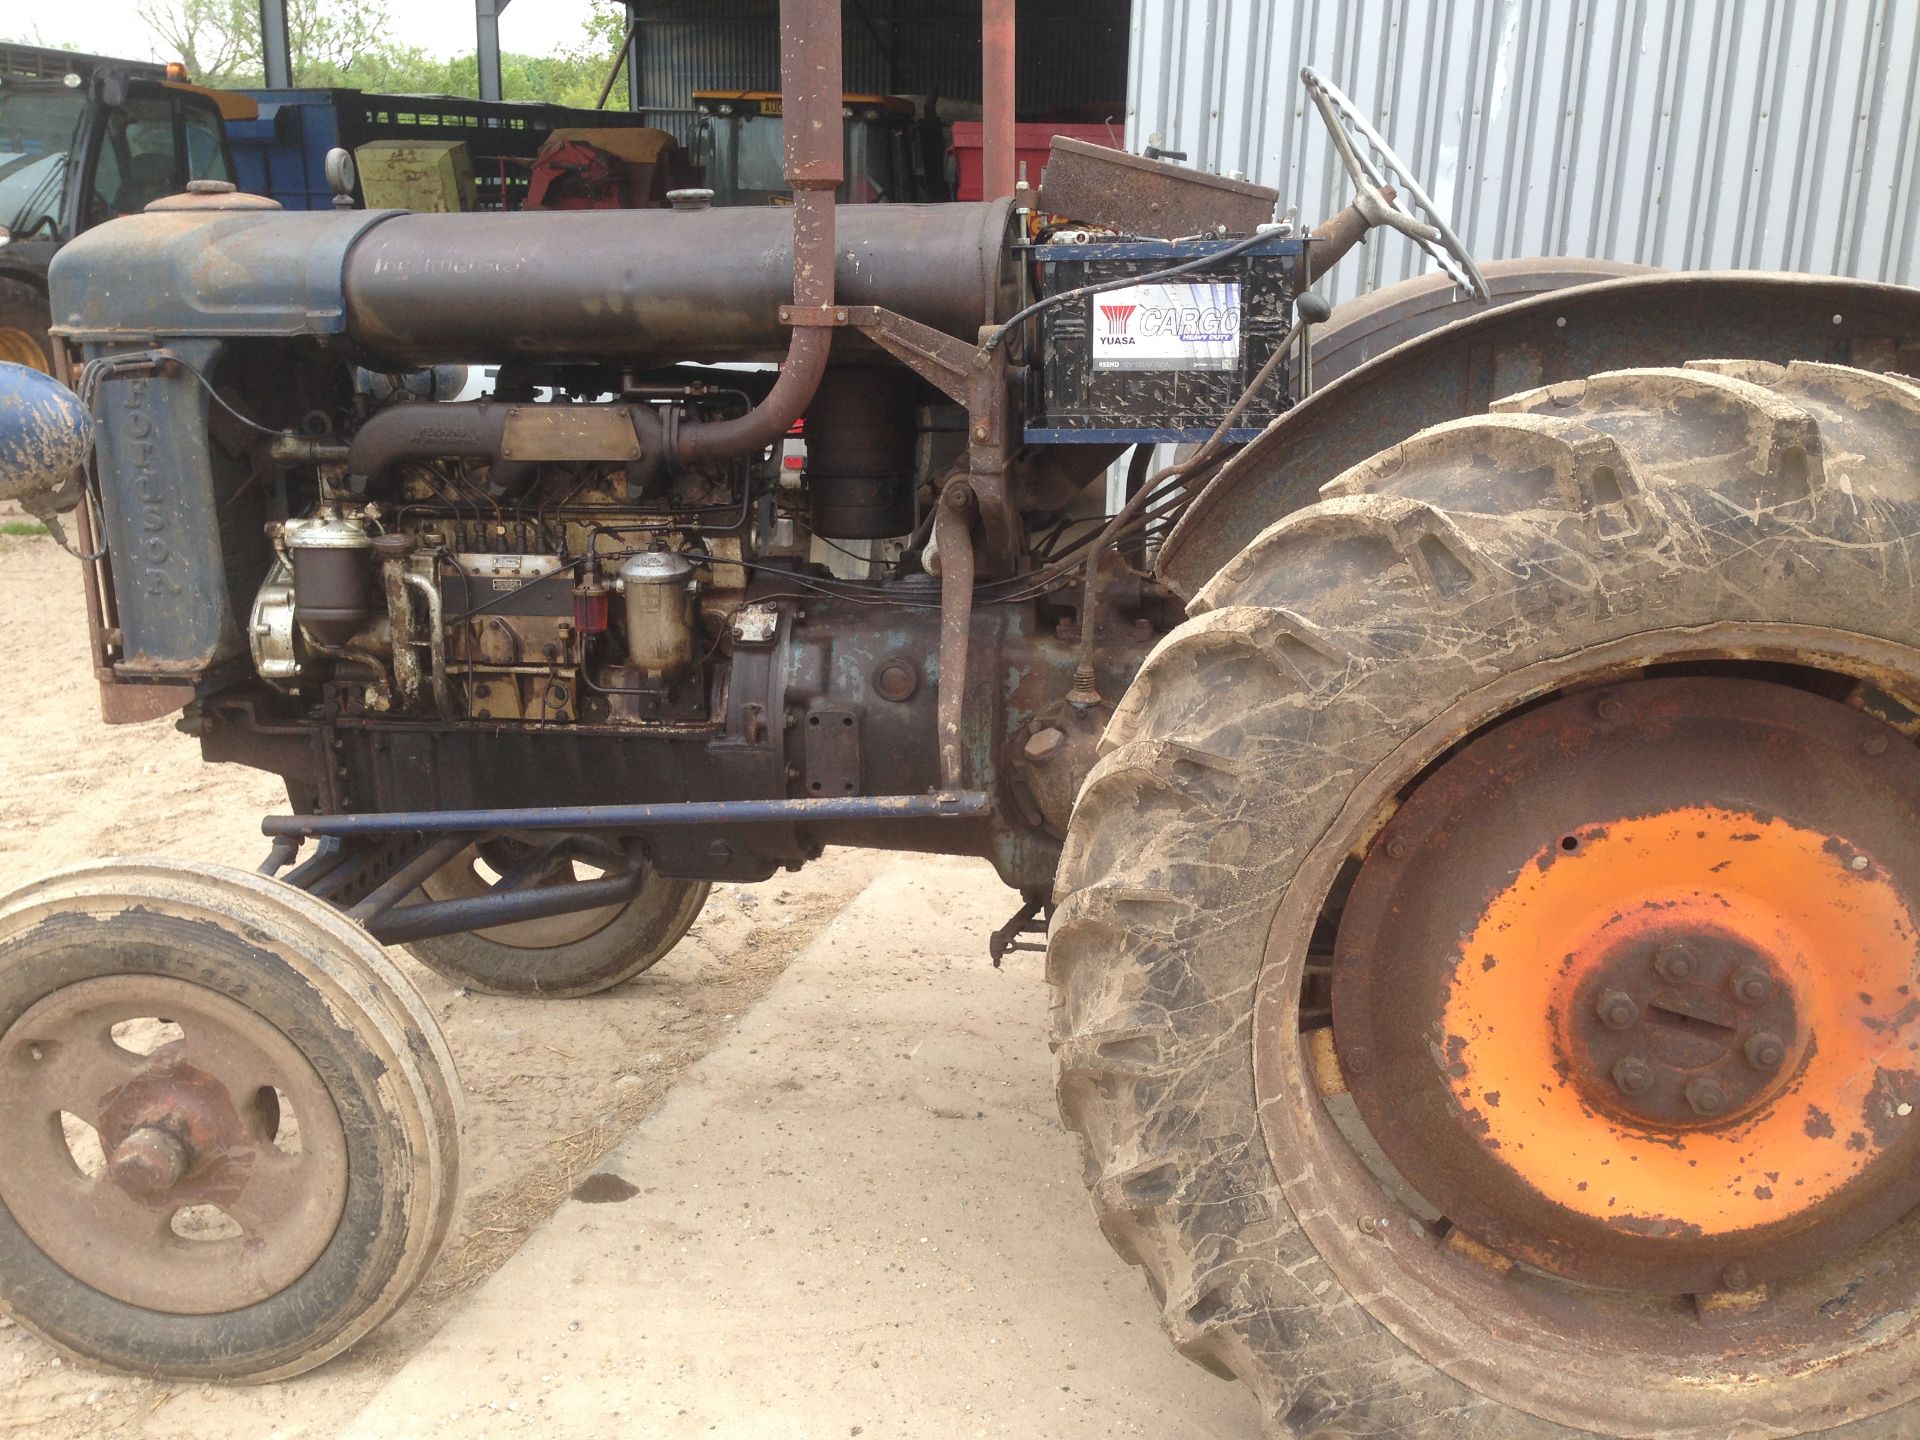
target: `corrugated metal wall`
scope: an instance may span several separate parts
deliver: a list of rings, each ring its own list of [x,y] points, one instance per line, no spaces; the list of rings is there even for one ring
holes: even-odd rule
[[[1205,168],[1240,172],[1277,188],[1313,223],[1347,203],[1350,186],[1296,77],[1303,62],[1318,65],[1371,116],[1480,258],[1542,254],[1587,255],[1687,268],[1733,267],[1802,270],[1920,283],[1920,4],[1913,0],[1133,0],[1128,140],[1135,151],[1154,134]],[[1351,261],[1336,272],[1331,298],[1429,269],[1417,246],[1394,234],[1370,238],[1364,272]]]

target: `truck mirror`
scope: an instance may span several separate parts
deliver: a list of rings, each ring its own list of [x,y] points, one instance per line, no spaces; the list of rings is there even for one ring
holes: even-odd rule
[[[352,152],[340,146],[328,150],[324,164],[324,174],[336,208],[349,209],[354,207],[354,193],[357,182],[357,169]]]

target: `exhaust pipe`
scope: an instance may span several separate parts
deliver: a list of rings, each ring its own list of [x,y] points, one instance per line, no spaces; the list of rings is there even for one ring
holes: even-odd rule
[[[675,449],[682,464],[732,458],[760,451],[783,437],[806,411],[824,374],[833,337],[827,315],[835,296],[835,192],[844,179],[841,16],[840,0],[781,0],[784,173],[793,197],[793,330],[782,371],[768,396],[748,414],[728,420],[684,423],[678,428]]]

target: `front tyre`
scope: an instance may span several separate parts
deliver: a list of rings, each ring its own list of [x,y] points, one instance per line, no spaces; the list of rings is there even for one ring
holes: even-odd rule
[[[1119,710],[1068,833],[1049,954],[1061,1112],[1083,1139],[1096,1212],[1116,1249],[1145,1269],[1181,1351],[1253,1388],[1275,1436],[1908,1436],[1920,1420],[1920,760],[1912,700],[1920,691],[1920,385],[1834,366],[1712,362],[1684,369],[1618,372],[1510,398],[1491,415],[1427,431],[1334,481],[1323,502],[1277,522],[1207,586],[1190,621],[1158,647]]]
[[[52,343],[50,338],[51,312],[46,296],[24,281],[0,277],[0,362],[18,364],[48,374],[53,373]]]
[[[108,1371],[195,1380],[273,1381],[307,1371],[349,1347],[395,1311],[425,1272],[451,1227],[458,1196],[460,1098],[450,1057],[430,1011],[376,944],[322,903],[276,882],[239,872],[149,861],[101,863],[61,873],[0,900],[0,1307],[67,1354]]]

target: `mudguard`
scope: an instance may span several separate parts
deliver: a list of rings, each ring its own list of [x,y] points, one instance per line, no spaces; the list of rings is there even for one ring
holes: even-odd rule
[[[1161,549],[1156,572],[1174,591],[1189,598],[1269,524],[1316,499],[1319,487],[1352,466],[1430,426],[1483,411],[1496,398],[1544,384],[1627,367],[1672,366],[1703,358],[1821,361],[1880,371],[1920,371],[1920,289],[1840,278],[1754,272],[1654,272],[1542,293],[1490,310],[1459,305],[1462,317],[1363,361],[1317,390],[1236,454],[1190,506]]]

